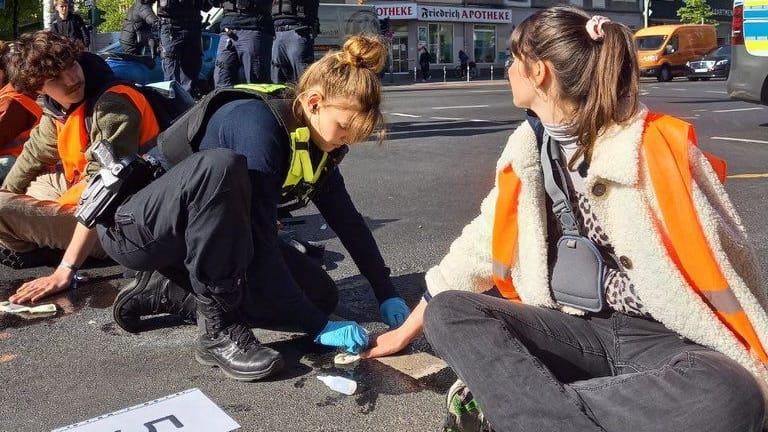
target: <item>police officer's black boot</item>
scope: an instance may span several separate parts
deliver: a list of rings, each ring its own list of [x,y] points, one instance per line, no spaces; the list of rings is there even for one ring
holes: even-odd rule
[[[281,370],[285,364],[280,353],[263,345],[258,341],[249,328],[241,324],[228,322],[225,307],[230,310],[232,303],[222,300],[219,294],[216,299],[198,296],[198,326],[201,331],[195,353],[196,360],[201,364],[209,366],[218,366],[228,377],[241,381],[252,381],[267,377]]]
[[[140,317],[165,313],[178,315],[185,320],[194,322],[196,318],[196,300],[193,295],[154,270],[153,272],[137,272],[134,279],[123,287],[116,297],[113,308],[113,316],[116,323],[125,330],[132,333],[137,333],[146,329]]]

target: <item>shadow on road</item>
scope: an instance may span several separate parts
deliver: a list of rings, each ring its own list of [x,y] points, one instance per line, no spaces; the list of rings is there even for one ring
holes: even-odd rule
[[[513,128],[520,124],[522,120],[486,121],[481,122],[469,121],[452,121],[409,122],[391,123],[387,133],[386,140],[389,141],[404,139],[447,136],[452,137],[476,136],[504,131],[511,132]]]

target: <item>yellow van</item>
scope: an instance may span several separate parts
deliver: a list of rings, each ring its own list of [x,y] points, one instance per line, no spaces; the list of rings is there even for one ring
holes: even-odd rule
[[[704,25],[686,24],[684,25],[663,25],[644,28],[637,31],[634,37],[637,50],[641,76],[648,76],[655,77],[660,81],[670,81],[674,76],[686,74],[686,63],[703,55],[717,47],[716,30],[713,25]]]

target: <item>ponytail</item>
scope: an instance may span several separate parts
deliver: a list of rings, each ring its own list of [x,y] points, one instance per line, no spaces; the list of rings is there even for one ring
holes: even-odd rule
[[[604,36],[600,41],[592,41],[599,48],[593,76],[582,76],[592,82],[592,90],[586,94],[584,102],[578,105],[582,108],[575,114],[573,121],[580,146],[569,163],[569,168],[574,169],[573,162],[583,156],[587,162],[591,159],[593,145],[598,136],[608,127],[627,122],[636,114],[639,96],[639,71],[631,32],[622,24],[610,22],[603,24]]]

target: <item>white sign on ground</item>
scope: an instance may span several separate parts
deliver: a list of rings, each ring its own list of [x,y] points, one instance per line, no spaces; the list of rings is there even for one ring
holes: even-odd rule
[[[53,430],[52,432],[205,432],[229,432],[237,429],[241,426],[197,388],[196,388],[171,395],[75,424]]]

